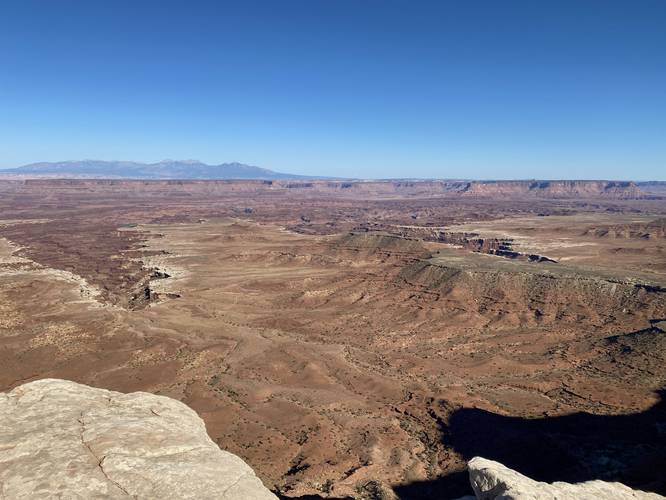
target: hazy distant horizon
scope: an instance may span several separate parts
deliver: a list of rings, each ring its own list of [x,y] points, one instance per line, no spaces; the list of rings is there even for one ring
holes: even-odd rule
[[[427,181],[431,180],[436,181],[541,181],[601,181],[634,182],[666,182],[665,178],[582,178],[546,178],[542,177],[514,178],[509,177],[499,178],[455,177],[417,177],[413,176],[393,177],[344,177],[329,175],[319,175],[297,174],[311,177],[315,179],[330,179],[364,181],[397,181],[404,180]],[[126,159],[120,160],[104,160],[88,158],[80,160],[39,161],[13,167],[0,167],[0,174],[6,174],[16,169],[33,165],[48,164],[55,165],[59,164],[93,162],[120,163],[140,164],[147,166],[157,166],[164,163],[203,164],[212,167],[235,165],[254,168],[265,169],[278,174],[296,174],[289,171],[280,171],[260,165],[251,165],[237,161],[221,161],[210,163],[194,159],[165,159],[154,161],[141,162]],[[119,178],[110,174],[109,178]],[[132,177],[120,177],[129,179]]]
[[[306,2],[293,0],[244,4],[201,0],[191,3],[123,0],[109,4],[76,0],[67,3],[26,0],[5,4],[0,21],[0,110],[0,168],[15,167],[44,159],[125,158],[146,162],[195,156],[209,164],[232,160],[301,175],[365,178],[576,179],[663,179],[666,163],[666,1],[641,1],[485,2],[470,4],[455,2]]]

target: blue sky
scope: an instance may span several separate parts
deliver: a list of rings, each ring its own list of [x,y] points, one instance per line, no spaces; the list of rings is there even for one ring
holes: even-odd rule
[[[0,167],[12,167],[31,162],[89,158],[151,161],[194,158],[210,163],[237,161],[295,173],[357,177],[544,178],[666,179],[666,0],[489,1],[295,1],[245,2],[200,1],[4,0],[0,4]]]

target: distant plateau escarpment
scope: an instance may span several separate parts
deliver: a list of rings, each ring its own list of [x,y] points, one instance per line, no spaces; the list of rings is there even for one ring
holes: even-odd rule
[[[147,196],[180,195],[218,195],[232,193],[267,193],[272,195],[305,194],[355,198],[362,197],[418,197],[475,198],[517,200],[526,199],[587,199],[630,200],[659,198],[663,195],[644,191],[632,181],[538,181],[530,180],[510,181],[388,180],[354,181],[298,179],[272,176],[268,174],[224,177],[192,178],[141,178],[137,177],[73,178],[65,175],[48,177],[28,174],[8,174],[9,171],[0,171],[0,192],[33,192],[46,191],[50,194],[84,192],[94,189],[97,193],[117,193],[140,192]]]

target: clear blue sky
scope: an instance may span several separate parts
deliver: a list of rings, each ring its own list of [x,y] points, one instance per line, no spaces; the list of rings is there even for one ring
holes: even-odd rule
[[[0,168],[33,162],[88,158],[151,161],[194,158],[211,163],[238,161],[293,173],[361,177],[548,178],[666,179],[666,0],[456,1],[243,1],[3,0],[0,5]]]

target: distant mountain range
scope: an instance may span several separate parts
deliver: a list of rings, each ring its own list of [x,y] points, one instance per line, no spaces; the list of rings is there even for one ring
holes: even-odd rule
[[[136,179],[254,179],[270,180],[291,179],[314,179],[323,177],[316,177],[277,172],[259,167],[234,162],[215,165],[210,165],[194,160],[166,160],[155,163],[144,163],[129,161],[116,161],[82,160],[80,161],[48,162],[35,163],[16,168],[0,170],[0,176],[40,177],[81,178],[113,178]]]
[[[55,179],[59,178],[70,179],[122,179],[187,180],[305,180],[356,180],[347,178],[302,175],[280,172],[236,162],[211,165],[195,160],[168,160],[152,163],[129,161],[80,160],[56,162],[41,162],[10,169],[0,169],[0,179],[21,179],[38,178]],[[666,181],[642,181],[634,184],[647,193],[662,195],[666,194]],[[472,182],[476,184],[486,184],[496,182],[506,184],[516,181],[474,181],[462,179],[446,179],[452,182]],[[396,182],[400,181],[409,182],[419,181],[423,182],[439,180],[435,179],[403,178],[405,179],[383,179]]]

